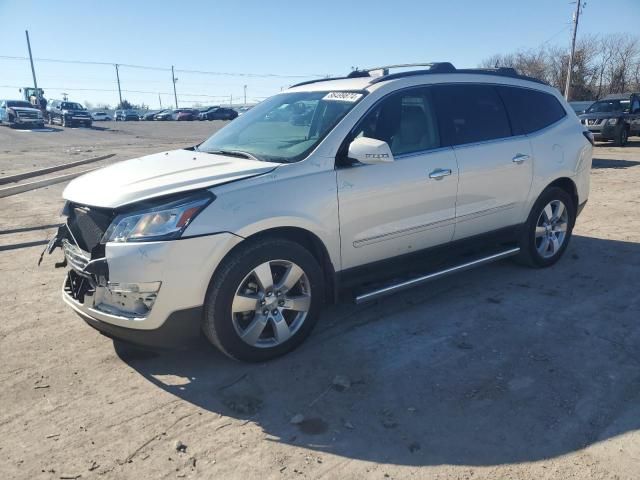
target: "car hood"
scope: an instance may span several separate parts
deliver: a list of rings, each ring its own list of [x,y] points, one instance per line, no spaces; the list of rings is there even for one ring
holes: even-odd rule
[[[10,108],[16,112],[22,112],[26,113],[33,112],[39,112],[40,110],[36,108],[24,107],[7,107]]]
[[[186,150],[175,150],[155,154],[120,162],[84,175],[73,180],[64,190],[63,197],[72,202],[96,207],[115,208],[143,200],[190,190],[206,188],[270,172],[280,164]]]

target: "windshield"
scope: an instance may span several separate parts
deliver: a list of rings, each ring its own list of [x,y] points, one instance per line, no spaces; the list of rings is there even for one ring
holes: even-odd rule
[[[6,106],[8,107],[29,108],[35,108],[34,106],[29,103],[25,101],[7,101]]]
[[[329,132],[364,96],[363,92],[324,92],[313,92],[285,93],[273,96],[253,108],[220,130],[198,147],[199,151],[212,152],[226,151],[248,153],[259,160],[290,163],[303,159]]]
[[[596,102],[588,109],[587,109],[586,113],[601,113],[622,112],[629,113],[630,101],[628,100],[602,100]]]
[[[83,106],[77,103],[71,102],[63,102],[61,106],[62,109],[69,110],[84,110]]]

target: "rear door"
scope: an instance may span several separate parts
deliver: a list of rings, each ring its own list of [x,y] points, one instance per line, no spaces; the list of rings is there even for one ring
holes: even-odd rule
[[[533,172],[533,158],[529,140],[523,135],[514,136],[506,110],[495,86],[487,84],[465,84],[436,85],[434,94],[443,133],[447,143],[452,145],[459,168],[459,178],[456,211],[455,240],[518,224],[523,222],[523,209],[529,193]]]
[[[338,168],[337,173],[342,263],[345,269],[450,242],[454,229],[458,171],[454,154],[450,147],[442,147],[430,89],[420,86],[394,93],[385,98],[370,110],[355,128],[347,141],[360,136],[379,139],[388,143],[396,161],[384,164],[370,165],[357,164]]]

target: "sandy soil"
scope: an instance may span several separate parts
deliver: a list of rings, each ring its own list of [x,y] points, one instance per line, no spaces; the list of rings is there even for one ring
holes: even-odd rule
[[[36,266],[42,245],[57,221],[63,184],[0,199],[0,382],[0,479],[274,478],[585,479],[638,479],[640,466],[640,140],[625,148],[597,147],[592,174],[592,194],[564,259],[552,269],[529,270],[505,261],[365,305],[340,304],[327,309],[306,345],[284,358],[266,364],[250,365],[232,362],[204,343],[182,352],[150,352],[115,343],[86,326],[59,299],[64,271],[54,268],[54,255]],[[5,175],[104,153],[118,153],[114,160],[196,143],[218,127],[213,121],[185,124],[105,124],[104,130],[69,130],[44,133],[11,131],[0,127],[0,172]],[[349,388],[337,388],[331,384],[337,375],[347,376]],[[298,413],[305,418],[299,425],[289,422]]]

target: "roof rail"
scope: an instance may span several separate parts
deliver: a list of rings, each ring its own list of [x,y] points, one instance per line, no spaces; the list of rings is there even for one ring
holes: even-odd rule
[[[353,78],[372,77],[370,84],[374,84],[385,81],[406,77],[418,75],[444,73],[460,73],[475,74],[494,75],[507,77],[530,81],[542,84],[548,85],[546,82],[536,78],[519,74],[514,68],[508,67],[487,68],[457,69],[454,65],[449,62],[433,62],[429,63],[399,64],[363,69],[355,69],[346,76],[338,77],[329,77],[302,82],[291,86],[290,88],[320,82]],[[428,67],[427,69],[411,70],[390,74],[389,70],[395,68],[409,68],[411,67]],[[376,71],[380,71],[382,75],[376,76],[370,75]]]

